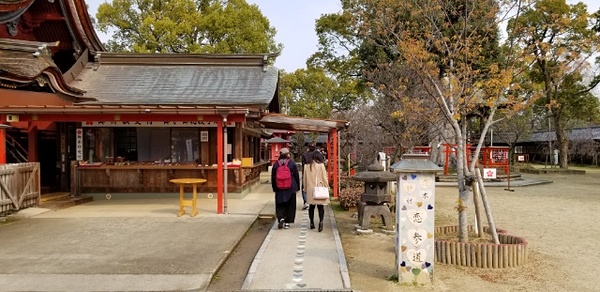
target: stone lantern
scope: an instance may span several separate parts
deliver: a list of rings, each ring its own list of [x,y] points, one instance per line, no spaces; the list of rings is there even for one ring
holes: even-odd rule
[[[396,180],[397,176],[391,172],[385,171],[383,166],[375,161],[367,167],[367,171],[360,172],[352,177],[355,180],[364,182],[364,192],[361,196],[361,200],[358,204],[358,212],[359,230],[369,230],[369,223],[371,216],[377,215],[381,215],[382,220],[387,230],[393,230],[394,228],[392,221],[391,213],[388,205],[391,201],[391,196],[388,192],[387,188],[388,182]]]
[[[443,169],[429,161],[429,154],[404,154],[401,160],[390,167],[394,173],[398,173],[398,184],[396,196],[396,269],[399,282],[414,284],[431,284],[433,276],[435,245],[434,239],[435,197],[435,173]]]

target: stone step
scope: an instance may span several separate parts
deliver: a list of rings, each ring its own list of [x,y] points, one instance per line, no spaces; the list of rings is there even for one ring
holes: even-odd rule
[[[45,208],[53,210],[56,210],[78,205],[86,203],[93,201],[93,196],[72,196],[68,193],[52,193],[50,194],[42,195],[40,201],[39,208]]]

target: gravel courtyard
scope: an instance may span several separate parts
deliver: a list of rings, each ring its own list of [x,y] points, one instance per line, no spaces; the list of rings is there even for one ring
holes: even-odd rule
[[[537,175],[527,174],[523,176],[534,178],[551,179],[553,183],[523,187],[513,187],[514,192],[507,191],[502,187],[490,187],[486,189],[497,228],[505,229],[510,234],[523,237],[529,242],[529,260],[527,265],[523,267],[497,270],[460,267],[436,263],[435,270],[434,285],[428,289],[407,287],[402,287],[402,291],[587,291],[599,291],[600,280],[598,276],[600,228],[600,172],[589,172],[584,175],[551,174]],[[351,212],[340,212],[336,216],[348,264],[353,289],[360,291],[399,291],[399,285],[386,279],[394,274],[394,263],[395,249],[393,236],[378,234],[367,236],[358,236],[351,230],[356,223],[356,219],[351,217]],[[457,220],[454,208],[457,197],[456,187],[436,187],[436,225],[455,225]],[[474,213],[472,206],[468,211]]]

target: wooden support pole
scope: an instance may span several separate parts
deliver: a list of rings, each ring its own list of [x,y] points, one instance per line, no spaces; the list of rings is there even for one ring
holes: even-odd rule
[[[498,234],[496,229],[491,210],[487,198],[487,196],[483,182],[482,176],[479,168],[476,168],[475,170],[481,196],[482,202],[484,207],[488,222],[491,235],[495,244],[499,244]]]
[[[483,224],[482,224],[480,211],[479,204],[479,195],[480,197],[479,190],[478,182],[477,180],[473,180],[472,185],[473,194],[473,198],[475,214],[475,232],[477,236],[479,238],[483,236]]]

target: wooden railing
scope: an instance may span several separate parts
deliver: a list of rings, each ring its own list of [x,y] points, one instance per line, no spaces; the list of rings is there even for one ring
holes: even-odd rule
[[[24,163],[6,164],[0,165],[0,216],[25,208],[39,205],[41,192],[40,177],[40,166],[38,162],[33,163]]]

